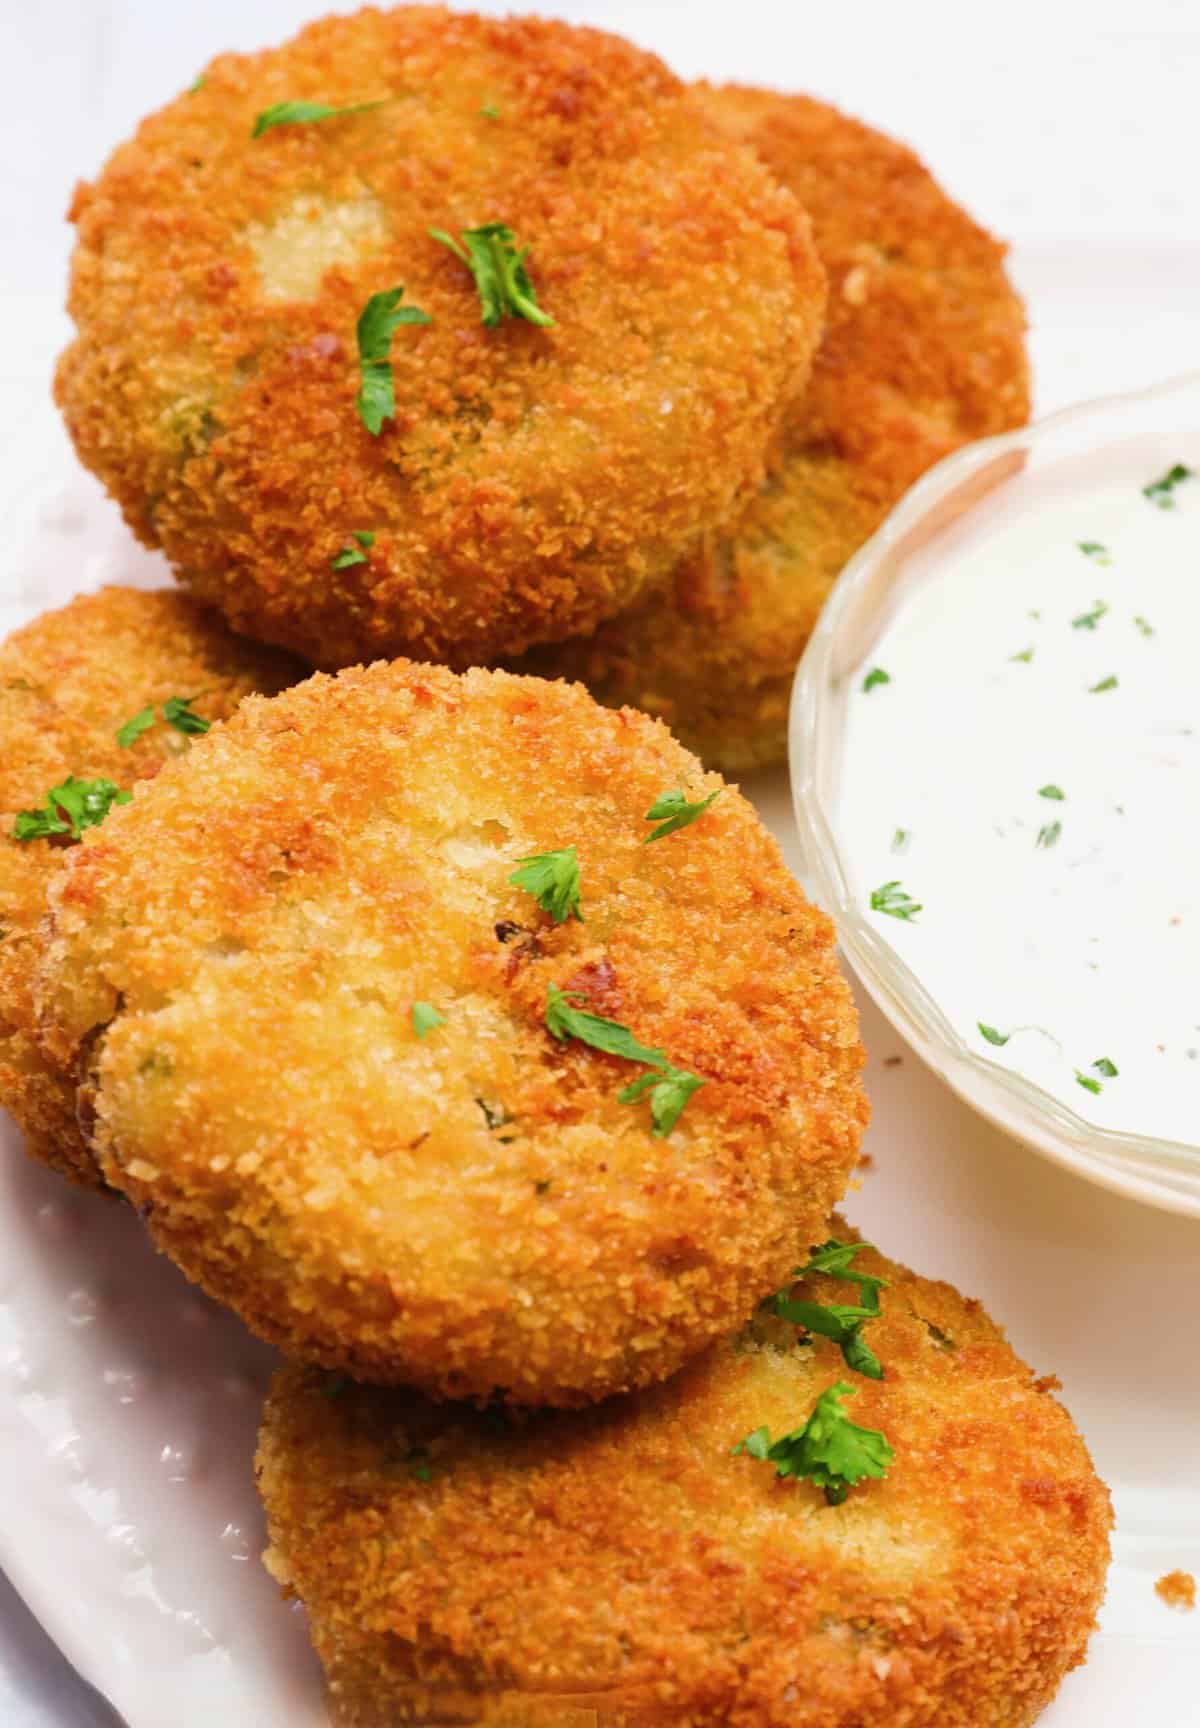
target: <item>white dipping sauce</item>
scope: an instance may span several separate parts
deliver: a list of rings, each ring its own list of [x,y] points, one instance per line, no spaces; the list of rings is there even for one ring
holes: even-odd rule
[[[971,1049],[1028,1077],[1084,1117],[1106,1128],[1200,1143],[1200,477],[1186,472],[1167,487],[1131,459],[1123,476],[1061,490],[1006,520],[1001,506],[901,607],[856,680],[849,707],[841,781],[840,824],[854,891],[866,909],[879,888],[903,913],[906,895],[921,908],[907,920],[876,909],[867,914]],[[889,678],[862,686],[876,666]],[[980,1021],[1007,1042],[988,1041]]]

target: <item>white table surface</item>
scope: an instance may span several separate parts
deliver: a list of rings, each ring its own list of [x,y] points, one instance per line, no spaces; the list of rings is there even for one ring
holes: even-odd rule
[[[1144,384],[1200,363],[1200,9],[1195,0],[1013,0],[990,10],[947,0],[861,0],[839,7],[742,0],[734,6],[682,0],[568,2],[541,9],[617,29],[663,54],[684,75],[772,82],[822,96],[910,141],[977,216],[1018,243],[1014,266],[1029,303],[1040,412],[1088,395]],[[42,389],[65,326],[58,322],[70,238],[62,217],[75,179],[90,175],[141,115],[187,85],[215,51],[276,41],[323,8],[288,0],[124,0],[0,0],[6,74],[0,120],[0,372],[7,412],[0,420],[0,447],[21,435],[22,404]],[[1200,1233],[1089,1190],[1015,1146],[995,1156],[998,1138],[989,1129],[962,1164],[959,1181],[971,1181],[975,1229],[969,1249],[952,1240],[920,1270],[954,1276],[984,1294],[1013,1280],[997,1259],[1015,1216],[1027,1214],[1032,1267],[1066,1228],[1133,1248],[1144,1277],[1160,1240],[1200,1253]],[[111,1728],[112,1713],[65,1668],[37,1625],[0,1578],[0,1723],[3,1728]],[[870,1142],[881,1165],[851,1206],[856,1219],[900,1252],[887,1230],[893,1184],[903,1181],[906,1208],[936,1237],[953,1171],[943,1156],[909,1157],[902,1172],[886,1168],[884,1150],[897,1106],[878,1058],[902,1048],[876,1015],[869,1014],[876,1118]],[[1056,1330],[1071,1317],[1044,1316],[1022,1291],[999,1309],[1021,1347],[1053,1366]],[[1112,1724],[1143,1721],[1114,1669]],[[1149,1374],[1154,1350],[1113,1365],[1115,1384]],[[1188,1728],[1184,1717],[1155,1717],[1156,1728]],[[947,1095],[944,1123],[962,1121]]]

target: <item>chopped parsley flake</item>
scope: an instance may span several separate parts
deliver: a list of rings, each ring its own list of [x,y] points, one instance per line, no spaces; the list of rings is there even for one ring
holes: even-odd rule
[[[343,106],[337,106],[319,102],[298,100],[277,103],[260,112],[254,121],[251,136],[255,140],[276,126],[313,123],[336,117],[356,114],[379,108],[384,104],[380,100]]]
[[[1030,663],[1033,659],[1035,650],[1033,646],[1030,646],[1025,649],[1009,657],[1011,663]]]
[[[1093,541],[1081,541],[1076,543],[1080,551],[1097,564],[1106,566],[1111,564],[1112,560],[1109,550],[1101,543]]]
[[[1080,1070],[1075,1069],[1075,1078],[1078,1084],[1090,1093],[1098,1096],[1102,1091],[1101,1082],[1096,1078],[1083,1074]]]
[[[440,229],[429,228],[430,237],[450,249],[472,273],[480,297],[483,325],[497,327],[507,317],[516,316],[542,327],[554,325],[554,320],[539,307],[534,286],[525,267],[528,248],[516,251],[514,232],[503,222],[494,222],[462,231],[461,241]]]
[[[532,895],[542,909],[559,924],[573,917],[583,922],[580,910],[581,888],[580,874],[575,846],[563,850],[528,856],[519,861],[520,867],[507,880]]]
[[[401,326],[430,324],[429,314],[414,306],[402,307],[399,303],[404,292],[403,285],[371,295],[357,321],[357,339],[360,368],[360,387],[356,397],[356,406],[362,423],[374,437],[380,433],[384,421],[395,416],[394,382],[390,354],[393,333]]]
[[[576,1039],[604,1053],[648,1065],[657,1072],[641,1076],[619,1093],[619,1102],[636,1102],[649,1091],[653,1134],[657,1138],[668,1136],[691,1095],[705,1083],[702,1078],[675,1068],[662,1050],[643,1045],[625,1025],[574,1007],[572,1002],[584,999],[576,992],[564,992],[552,983],[549,987],[545,1015],[547,1028],[558,1040]]]
[[[923,906],[913,900],[903,888],[898,880],[892,880],[872,891],[870,897],[870,909],[905,921],[913,921],[918,913],[923,910]]]
[[[874,667],[868,672],[863,681],[862,690],[867,693],[879,685],[885,685],[891,682],[890,674],[881,667]]]
[[[867,1245],[830,1240],[814,1252],[808,1263],[794,1270],[793,1277],[799,1279],[820,1273],[857,1284],[860,1292],[860,1304],[820,1303],[793,1299],[788,1292],[778,1292],[763,1305],[779,1317],[812,1333],[829,1338],[839,1345],[847,1366],[869,1378],[882,1379],[885,1374],[878,1358],[860,1335],[863,1323],[880,1315],[878,1291],[887,1287],[887,1280],[852,1270],[851,1261]]]
[[[1107,1078],[1114,1078],[1119,1076],[1119,1070],[1107,1056],[1097,1060],[1091,1065],[1096,1072]]]
[[[1173,495],[1176,488],[1185,481],[1194,477],[1193,471],[1182,463],[1176,463],[1157,479],[1142,488],[1145,497],[1162,509],[1175,509],[1176,502]]]
[[[1093,610],[1081,614],[1073,618],[1071,622],[1073,628],[1080,629],[1095,630],[1109,609],[1106,603],[1101,600],[1096,600]]]
[[[198,697],[186,698],[174,696],[167,699],[162,708],[162,714],[165,722],[180,733],[186,735],[203,735],[211,729],[212,721],[192,712],[192,705]]]
[[[1133,622],[1141,634],[1146,637],[1151,637],[1154,633],[1154,629],[1144,617],[1140,615],[1135,615]]]
[[[148,705],[133,716],[118,729],[115,735],[118,746],[123,749],[129,749],[140,736],[154,725],[156,718],[156,711],[153,705]]]
[[[1040,787],[1037,795],[1047,800],[1061,801],[1065,800],[1065,794],[1059,786],[1051,783]]]
[[[864,1478],[883,1479],[895,1456],[883,1433],[853,1424],[841,1407],[843,1400],[854,1394],[851,1385],[838,1381],[820,1396],[806,1424],[771,1443],[768,1427],[762,1426],[732,1449],[734,1455],[744,1452],[754,1459],[775,1463],[778,1477],[810,1480],[824,1491],[827,1502],[832,1506],[844,1501],[850,1488]]]
[[[132,794],[117,787],[112,781],[105,778],[86,780],[69,777],[62,784],[50,790],[41,809],[21,811],[16,817],[11,836],[20,842],[66,834],[73,840],[80,839],[84,830],[100,824],[114,805],[129,803]]]
[[[1049,849],[1055,845],[1061,836],[1062,828],[1061,821],[1056,820],[1053,822],[1042,826],[1038,833],[1035,844],[1038,849]]]
[[[331,568],[339,570],[367,563],[365,553],[375,542],[375,533],[366,531],[352,531],[351,540],[357,544],[347,543],[331,561]]]
[[[897,828],[893,835],[890,850],[894,853],[903,853],[908,849],[911,839],[911,831],[903,828]]]
[[[500,119],[500,111],[494,102],[488,101],[480,107],[479,112],[480,116],[494,121]]]
[[[430,1032],[445,1024],[445,1018],[428,1002],[414,1001],[411,1008],[411,1018],[413,1029],[418,1039],[423,1039]]]
[[[683,790],[673,790],[661,793],[645,815],[645,820],[661,824],[652,833],[645,837],[644,843],[655,841],[689,825],[700,817],[721,794],[719,788],[705,798],[693,803],[689,802]]]
[[[1107,691],[1118,687],[1118,678],[1114,675],[1110,675],[1089,688],[1089,693],[1098,693]]]
[[[977,1022],[978,1029],[982,1037],[990,1044],[997,1047],[1003,1047],[1010,1039],[1012,1033],[1002,1033],[995,1027],[982,1022]]]
[[[206,76],[202,74],[198,76],[188,90],[187,94],[194,94],[203,89],[206,83]]]

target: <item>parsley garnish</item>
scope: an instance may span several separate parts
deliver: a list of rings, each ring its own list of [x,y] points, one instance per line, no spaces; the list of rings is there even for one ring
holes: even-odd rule
[[[1062,822],[1057,820],[1040,828],[1035,844],[1036,848],[1048,849],[1054,846],[1060,838],[1062,830]]]
[[[428,1002],[414,1001],[411,1008],[411,1018],[413,1029],[418,1039],[423,1039],[427,1033],[445,1024],[445,1018]]]
[[[559,924],[572,917],[583,922],[580,910],[581,888],[580,875],[575,846],[563,850],[528,856],[519,861],[521,867],[508,878],[510,883],[530,893],[542,908]]]
[[[982,1022],[977,1022],[978,1029],[983,1038],[992,1046],[1003,1047],[1009,1040],[1012,1034],[999,1032],[995,1027]]]
[[[1144,617],[1140,615],[1135,615],[1134,620],[1134,624],[1142,635],[1148,637],[1154,635],[1154,629]]]
[[[379,108],[384,104],[380,100],[343,106],[336,106],[320,102],[297,100],[277,103],[259,113],[254,122],[251,137],[256,139],[275,126],[313,123],[335,117],[356,114]]]
[[[868,672],[863,681],[862,690],[868,692],[878,686],[887,684],[891,682],[890,674],[882,668],[874,667]]]
[[[164,721],[183,735],[203,735],[211,728],[212,722],[205,718],[192,712],[192,705],[197,698],[184,698],[173,695],[163,704],[162,713]]]
[[[1034,656],[1035,649],[1031,646],[1009,657],[1010,662],[1030,663]]]
[[[823,1490],[830,1506],[843,1502],[850,1488],[863,1478],[883,1479],[895,1456],[883,1433],[853,1424],[841,1408],[842,1401],[853,1394],[852,1386],[839,1381],[820,1396],[806,1424],[771,1443],[768,1427],[762,1426],[733,1448],[733,1455],[743,1452],[756,1459],[775,1463],[778,1477],[807,1478]]]
[[[1061,801],[1065,800],[1065,793],[1056,785],[1051,783],[1040,787],[1037,795],[1047,800]]]
[[[206,76],[201,73],[195,80],[188,90],[187,94],[193,94],[197,93],[204,88],[206,81]]]
[[[894,853],[901,853],[907,851],[911,838],[911,831],[901,828],[897,828],[893,835],[890,850]]]
[[[500,111],[493,102],[489,101],[481,106],[478,113],[483,117],[493,121],[500,119]]]
[[[1102,1086],[1099,1080],[1086,1075],[1076,1068],[1075,1075],[1077,1083],[1092,1094],[1099,1095],[1102,1091]]]
[[[141,710],[122,725],[115,734],[117,745],[123,749],[130,748],[142,734],[155,724],[156,710],[151,704]]]
[[[416,307],[401,307],[399,303],[404,292],[403,285],[371,295],[357,321],[357,336],[361,381],[355,405],[366,429],[374,436],[378,435],[385,420],[395,417],[394,383],[390,352],[393,335],[400,326],[430,324],[429,314]]]
[[[1193,476],[1193,471],[1182,463],[1176,463],[1156,480],[1143,487],[1143,495],[1162,509],[1175,509],[1175,501],[1173,494],[1176,487]]]
[[[661,824],[645,837],[643,843],[649,843],[662,838],[692,823],[706,811],[720,794],[719,788],[705,798],[693,803],[688,802],[684,790],[672,790],[660,794],[645,815],[645,820]]]
[[[654,1138],[668,1136],[691,1095],[705,1083],[702,1078],[675,1068],[662,1050],[643,1045],[626,1026],[573,1006],[573,1002],[585,999],[577,992],[564,992],[553,984],[549,985],[545,1017],[547,1028],[558,1040],[577,1039],[602,1052],[628,1060],[643,1063],[656,1071],[642,1076],[620,1092],[619,1102],[636,1102],[649,1090]]]
[[[23,841],[66,834],[73,840],[80,839],[84,830],[100,824],[114,805],[129,803],[133,794],[117,787],[112,781],[105,778],[86,780],[69,777],[62,784],[50,790],[41,809],[21,811],[16,817],[11,837]]]
[[[1101,543],[1093,541],[1081,541],[1076,543],[1079,550],[1097,564],[1108,566],[1112,561],[1108,548]]]
[[[1118,678],[1114,675],[1110,675],[1089,688],[1089,693],[1098,693],[1114,689],[1118,687]]]
[[[479,293],[484,326],[496,327],[508,316],[519,316],[538,326],[551,326],[555,321],[539,307],[535,290],[524,264],[529,248],[516,251],[513,231],[501,221],[462,231],[461,242],[443,230],[431,228],[427,230],[432,238],[450,249],[470,270]]]
[[[831,1339],[839,1345],[847,1366],[869,1378],[882,1379],[884,1375],[879,1359],[861,1337],[863,1323],[880,1315],[878,1291],[887,1287],[887,1280],[851,1270],[851,1262],[865,1245],[831,1240],[814,1251],[808,1263],[794,1270],[793,1277],[798,1280],[819,1272],[859,1286],[861,1302],[857,1305],[826,1304],[794,1299],[783,1291],[768,1299],[766,1306],[779,1317],[808,1331]]]
[[[375,543],[375,533],[367,531],[352,531],[351,538],[357,545],[347,543],[331,561],[331,569],[339,570],[366,563],[365,551]]]
[[[923,910],[923,906],[913,900],[903,888],[898,880],[893,880],[872,891],[870,897],[870,908],[904,921],[913,921],[918,913]]]
[[[1118,1077],[1119,1071],[1109,1058],[1105,1057],[1094,1061],[1091,1066],[1100,1074],[1107,1078],[1113,1078]]]
[[[1076,616],[1071,622],[1073,628],[1095,630],[1099,622],[1106,614],[1109,608],[1106,603],[1101,600],[1097,600],[1092,610]]]

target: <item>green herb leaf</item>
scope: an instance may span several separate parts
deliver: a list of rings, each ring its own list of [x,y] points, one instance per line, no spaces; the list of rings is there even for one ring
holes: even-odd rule
[[[704,1079],[691,1073],[669,1066],[664,1073],[647,1073],[621,1090],[618,1096],[619,1102],[635,1102],[649,1091],[653,1138],[664,1138],[670,1133],[691,1096],[706,1083]]]
[[[1037,848],[1048,849],[1054,846],[1059,840],[1062,830],[1062,822],[1057,820],[1049,824],[1046,824],[1039,830],[1035,844]]]
[[[1175,505],[1174,491],[1180,484],[1193,477],[1193,471],[1182,463],[1176,463],[1157,479],[1143,488],[1143,495],[1161,509],[1174,509]]]
[[[874,667],[868,672],[863,681],[862,690],[868,692],[878,686],[887,684],[891,682],[890,674],[882,668]]]
[[[346,543],[331,561],[331,569],[339,570],[367,563],[364,549],[369,549],[374,543],[376,537],[373,532],[363,531],[352,531],[351,540],[357,544]]]
[[[1099,1080],[1084,1074],[1080,1070],[1075,1069],[1075,1078],[1078,1084],[1083,1088],[1093,1094],[1098,1095],[1102,1092],[1102,1086]]]
[[[335,106],[320,102],[297,100],[277,103],[260,112],[254,121],[251,136],[255,140],[276,126],[313,123],[336,117],[357,114],[379,108],[384,103],[380,100],[343,106]]]
[[[1142,635],[1146,637],[1151,637],[1154,633],[1154,629],[1144,617],[1140,615],[1135,615],[1134,620],[1134,624]]]
[[[1010,1038],[1011,1033],[1002,1033],[994,1027],[982,1022],[977,1022],[978,1029],[983,1038],[991,1045],[999,1047],[1006,1045]]]
[[[575,846],[563,850],[528,856],[520,861],[521,867],[508,878],[509,882],[532,895],[543,910],[560,924],[572,917],[583,922],[580,910],[581,890],[580,874]]]
[[[187,94],[193,94],[197,93],[204,88],[206,81],[206,76],[202,74],[198,76],[188,90]]]
[[[1076,543],[1079,550],[1097,564],[1106,566],[1111,564],[1112,559],[1108,549],[1101,543],[1093,541],[1081,541]]]
[[[1032,645],[1024,650],[1009,657],[1010,662],[1028,663],[1032,661],[1035,651]]]
[[[913,921],[918,913],[923,910],[922,904],[915,902],[902,887],[898,880],[893,880],[872,891],[870,897],[870,908],[903,921]]]
[[[907,851],[911,838],[911,832],[903,828],[897,828],[894,832],[890,849],[894,853],[902,853]]]
[[[720,788],[703,799],[693,803],[688,801],[684,790],[672,790],[660,794],[645,815],[645,820],[661,824],[653,832],[646,836],[643,843],[649,843],[689,825],[700,817],[720,795]]]
[[[574,1007],[573,1002],[586,999],[578,992],[564,992],[555,985],[549,984],[545,1017],[547,1028],[558,1040],[575,1039],[605,1053],[648,1065],[666,1071],[670,1069],[669,1060],[662,1050],[645,1046],[622,1024]]]
[[[808,1263],[795,1269],[793,1276],[799,1279],[815,1273],[836,1277],[858,1286],[866,1312],[876,1316],[879,1312],[878,1291],[888,1287],[888,1280],[869,1274],[853,1270],[852,1263],[859,1253],[871,1248],[872,1244],[843,1242],[832,1237],[824,1244],[813,1250]]]
[[[1085,629],[1094,631],[1109,609],[1106,603],[1101,600],[1096,600],[1093,610],[1078,615],[1072,619],[1072,627],[1076,629]]]
[[[130,748],[140,736],[154,725],[156,717],[156,711],[152,704],[141,710],[122,725],[115,734],[116,741],[121,749]]]
[[[1107,1078],[1117,1078],[1120,1072],[1109,1058],[1105,1057],[1093,1062],[1092,1067],[1100,1074]]]
[[[478,113],[483,117],[494,121],[500,119],[500,112],[494,103],[489,101],[481,106]]]
[[[400,307],[403,291],[403,285],[371,295],[357,321],[357,339],[360,368],[360,387],[356,397],[356,408],[366,429],[375,437],[379,434],[386,419],[395,418],[394,380],[390,356],[392,339],[396,330],[405,325],[425,325],[431,322],[429,315],[417,307]]]
[[[777,1296],[770,1299],[772,1310],[778,1317],[811,1333],[826,1337],[840,1346],[846,1365],[869,1378],[880,1380],[884,1378],[883,1368],[877,1357],[860,1335],[861,1324],[872,1315],[864,1308],[838,1304],[823,1304]]]
[[[182,734],[187,735],[203,735],[211,728],[212,722],[205,718],[192,712],[192,705],[197,698],[184,698],[173,695],[163,705],[162,714],[166,723]]]
[[[1089,693],[1098,693],[1114,689],[1118,687],[1118,678],[1114,675],[1110,675],[1089,688]]]
[[[105,778],[86,780],[70,777],[47,794],[44,805],[40,809],[22,811],[16,817],[12,835],[18,842],[66,834],[73,840],[80,839],[84,830],[100,824],[114,805],[128,803],[133,795],[117,787],[112,781]]]
[[[536,292],[524,264],[529,248],[516,251],[514,232],[505,223],[493,222],[462,232],[461,242],[443,230],[431,228],[427,231],[433,239],[449,248],[471,271],[480,297],[483,324],[493,328],[510,316],[518,316],[538,326],[551,326],[555,321],[538,306]]]
[[[753,1458],[775,1463],[778,1477],[806,1478],[824,1490],[828,1504],[838,1504],[845,1499],[850,1488],[864,1478],[883,1479],[894,1459],[894,1452],[883,1433],[854,1424],[842,1409],[842,1402],[854,1392],[848,1383],[838,1382],[821,1395],[805,1425],[771,1443],[767,1427],[759,1428],[734,1448],[733,1453],[745,1452]]]
[[[1045,799],[1057,801],[1065,800],[1065,794],[1060,787],[1051,783],[1039,788],[1038,795]]]
[[[413,1029],[418,1039],[422,1039],[431,1031],[443,1026],[446,1022],[444,1017],[428,1002],[414,1001],[411,1008],[411,1018]]]

